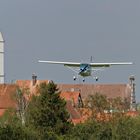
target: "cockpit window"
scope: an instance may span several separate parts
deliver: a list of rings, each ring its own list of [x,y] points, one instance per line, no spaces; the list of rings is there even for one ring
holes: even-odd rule
[[[91,66],[88,64],[81,64],[80,67],[80,69],[85,68],[89,68]]]

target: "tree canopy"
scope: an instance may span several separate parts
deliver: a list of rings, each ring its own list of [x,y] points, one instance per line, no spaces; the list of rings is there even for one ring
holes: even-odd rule
[[[135,118],[131,118],[125,115],[119,115],[114,113],[112,119],[105,121],[99,121],[95,118],[98,116],[90,116],[95,119],[89,119],[85,122],[74,126],[69,121],[69,115],[66,109],[66,101],[60,98],[60,94],[59,90],[54,82],[50,82],[49,84],[44,83],[40,84],[37,88],[37,94],[34,96],[32,98],[26,106],[26,109],[22,110],[24,117],[25,123],[22,123],[23,117],[17,114],[16,110],[10,110],[6,112],[4,116],[0,120],[0,140],[15,140],[19,139],[28,140],[74,140],[112,140],[140,140],[140,118],[139,116]],[[118,110],[126,109],[128,103],[124,100],[125,105],[120,98],[112,100],[112,106],[110,106],[110,101],[104,96],[97,93],[94,95],[89,97],[87,101],[86,107],[92,110],[93,114],[98,113],[104,114],[104,110],[108,110],[114,108]],[[20,96],[19,104],[21,107],[25,104],[21,104],[23,100],[22,101],[22,96]],[[21,95],[22,95],[23,90],[20,90]]]
[[[66,103],[63,98],[62,100],[60,97],[60,93],[57,88],[57,85],[52,82],[51,81],[48,85],[45,83],[40,84],[40,85],[38,88],[38,96],[34,96],[29,104],[27,112],[27,123],[32,125],[39,130],[41,134],[47,132],[53,132],[57,134],[65,134],[68,130],[70,127],[69,117],[70,117],[67,111],[66,110]]]

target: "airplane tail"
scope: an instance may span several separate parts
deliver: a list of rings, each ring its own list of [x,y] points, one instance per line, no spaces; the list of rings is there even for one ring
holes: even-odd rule
[[[92,55],[90,58],[90,63],[94,62],[93,61]]]
[[[1,31],[0,34],[0,42],[4,42]]]

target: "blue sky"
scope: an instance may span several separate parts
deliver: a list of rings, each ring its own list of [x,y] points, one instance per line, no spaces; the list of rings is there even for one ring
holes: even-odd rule
[[[136,81],[136,93],[137,101],[140,101],[140,94],[139,96],[140,88],[140,77],[139,73],[140,65],[139,61],[140,59],[140,27],[139,29],[140,21],[140,0],[119,0],[115,1],[109,0],[72,0],[68,1],[64,0],[26,0],[22,1],[16,0],[8,1],[10,0],[0,0],[0,30],[3,34],[5,41],[5,66],[6,82],[10,82],[17,79],[31,79],[31,75],[35,72],[39,79],[48,79],[53,80],[58,83],[73,83],[73,72],[61,66],[57,65],[39,64],[37,63],[38,59],[65,61],[89,61],[91,55],[93,58],[93,62],[112,62],[131,61],[135,64],[131,66],[116,66],[98,73],[99,79],[99,83],[128,83],[128,79],[130,75],[135,75]],[[95,83],[95,81],[91,78],[87,78],[86,83]]]

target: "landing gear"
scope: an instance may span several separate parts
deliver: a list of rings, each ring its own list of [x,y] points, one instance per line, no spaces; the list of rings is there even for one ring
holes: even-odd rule
[[[83,79],[83,82],[85,82],[85,79]]]
[[[75,82],[77,78],[74,76],[73,75],[73,79]]]
[[[96,75],[95,77],[92,78],[95,79],[96,83],[99,79]]]
[[[97,82],[99,78],[97,77],[95,77],[95,79]]]
[[[93,77],[93,80],[94,78],[96,82],[100,79],[97,77]],[[78,77],[74,76],[73,75],[73,80],[76,81]],[[85,78],[83,78],[82,81],[85,82]]]
[[[73,75],[73,80],[76,81],[78,77],[74,76]],[[82,81],[85,82],[85,81],[84,77]]]

